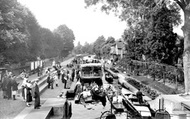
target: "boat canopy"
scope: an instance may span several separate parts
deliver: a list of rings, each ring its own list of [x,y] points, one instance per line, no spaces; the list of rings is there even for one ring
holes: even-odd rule
[[[80,74],[81,79],[93,79],[102,78],[102,67],[101,63],[89,63],[87,64],[81,64],[80,68],[81,72],[81,76]]]

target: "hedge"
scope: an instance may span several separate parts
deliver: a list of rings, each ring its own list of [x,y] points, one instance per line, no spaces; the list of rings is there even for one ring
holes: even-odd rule
[[[167,79],[172,82],[175,82],[176,80],[176,78],[179,83],[183,83],[184,81],[184,77],[183,68],[181,67],[177,67],[164,64],[161,64],[153,62],[146,62],[134,60],[126,59],[128,58],[123,58],[116,64],[119,69],[119,70],[123,71],[127,71],[129,73],[136,75],[150,75],[152,78],[160,80],[163,79]]]

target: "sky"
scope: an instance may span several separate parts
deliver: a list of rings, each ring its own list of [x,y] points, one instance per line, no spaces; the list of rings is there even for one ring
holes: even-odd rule
[[[113,15],[107,15],[103,12],[89,8],[86,9],[85,6],[84,0],[18,0],[20,3],[30,9],[35,16],[41,26],[49,29],[53,31],[55,29],[60,25],[66,24],[71,30],[73,30],[75,37],[75,43],[76,45],[79,40],[82,45],[86,42],[91,43],[95,41],[98,37],[102,35],[107,39],[107,37],[111,36],[115,38],[115,39],[119,39],[123,33],[125,28],[126,28],[126,24],[125,22],[121,22],[118,18]]]
[[[41,26],[49,29],[52,31],[55,29],[59,26],[64,24],[68,27],[74,32],[75,38],[75,46],[79,40],[82,45],[86,42],[91,43],[95,41],[98,37],[102,35],[107,39],[107,37],[111,36],[115,38],[116,40],[120,38],[124,31],[127,27],[125,22],[121,22],[118,18],[113,15],[108,15],[98,10],[95,11],[94,8],[87,8],[86,10],[84,0],[18,0],[20,3],[30,9],[35,16]],[[182,31],[180,29],[181,25],[174,30],[174,31],[181,35],[182,35]]]

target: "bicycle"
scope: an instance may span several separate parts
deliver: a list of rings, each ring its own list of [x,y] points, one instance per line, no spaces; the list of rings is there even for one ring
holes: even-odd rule
[[[107,98],[111,104],[110,110],[107,110],[103,112],[102,113],[100,117],[100,119],[116,119],[116,115],[120,114],[121,116],[122,113],[126,113],[127,115],[126,114],[126,119],[128,119],[132,116],[129,116],[129,112],[127,110],[126,111],[124,107],[121,107],[117,108],[116,105],[115,106],[112,102],[112,97],[108,97],[110,96],[107,94],[106,95]]]

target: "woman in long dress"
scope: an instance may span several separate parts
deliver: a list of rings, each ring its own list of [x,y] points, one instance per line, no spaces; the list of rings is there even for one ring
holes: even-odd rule
[[[31,89],[32,84],[29,82],[28,81],[25,88],[26,90],[26,105],[28,106],[32,105],[29,103],[32,102],[32,96],[31,91],[32,87]]]
[[[22,88],[22,95],[24,102],[26,99],[26,87],[28,79],[25,77],[23,77]]]

